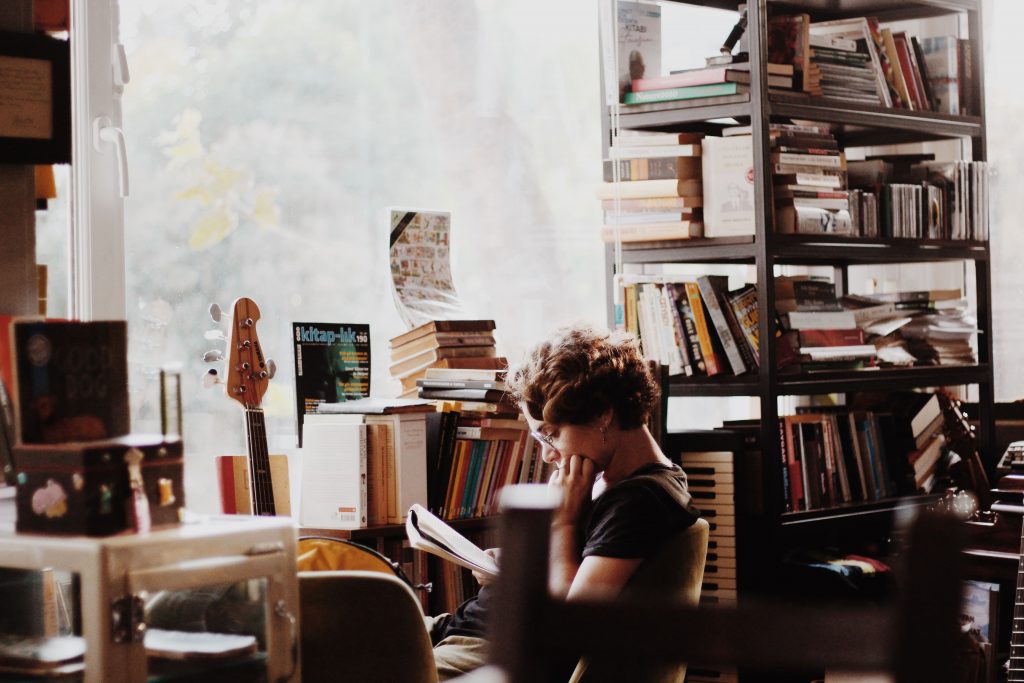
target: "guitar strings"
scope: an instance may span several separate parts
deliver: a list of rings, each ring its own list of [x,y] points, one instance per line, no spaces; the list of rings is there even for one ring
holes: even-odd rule
[[[269,458],[264,418],[264,414],[261,408],[247,408],[246,413],[249,442],[252,455],[250,485],[252,492],[253,514],[276,514],[273,497],[272,484],[269,476]]]

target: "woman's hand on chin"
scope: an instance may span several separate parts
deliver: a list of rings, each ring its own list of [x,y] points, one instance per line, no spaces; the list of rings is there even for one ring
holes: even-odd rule
[[[551,476],[549,484],[561,489],[562,499],[559,507],[555,512],[552,522],[554,524],[576,525],[591,502],[594,483],[597,475],[597,469],[593,461],[582,455],[574,454],[562,461],[561,465]]]

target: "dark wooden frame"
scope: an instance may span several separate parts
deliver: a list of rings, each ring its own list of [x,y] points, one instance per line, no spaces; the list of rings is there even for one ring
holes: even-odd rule
[[[810,668],[891,672],[896,683],[916,681],[955,682],[964,524],[950,516],[920,515],[909,528],[909,550],[898,567],[900,592],[894,600],[882,605],[812,605],[746,600],[738,607],[703,605],[697,608],[666,601],[569,602],[551,598],[547,590],[551,509],[550,491],[541,486],[520,485],[505,489],[501,520],[502,572],[496,586],[496,619],[492,620],[492,661],[503,673],[471,680],[501,680],[511,683],[545,680],[548,664],[557,653],[571,652],[623,662],[664,663],[689,661],[781,671]]]
[[[43,35],[0,31],[0,57],[14,57],[48,62],[51,67],[51,137],[47,139],[20,137],[0,136],[0,163],[35,164],[50,164],[71,163],[71,134],[72,130],[70,68],[70,42]]]

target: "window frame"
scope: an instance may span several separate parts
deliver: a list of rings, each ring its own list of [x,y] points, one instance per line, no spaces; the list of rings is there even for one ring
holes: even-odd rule
[[[128,180],[119,178],[119,161],[115,146],[100,140],[97,121],[119,131],[122,125],[121,96],[128,74],[119,40],[119,0],[71,0],[72,163],[71,218],[69,229],[69,261],[68,304],[70,317],[78,320],[126,319],[124,219],[124,200],[119,191],[119,184]]]

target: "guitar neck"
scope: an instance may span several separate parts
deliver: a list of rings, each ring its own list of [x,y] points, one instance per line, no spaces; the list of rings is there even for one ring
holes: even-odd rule
[[[259,516],[272,516],[276,515],[264,416],[263,408],[246,408],[245,413],[246,419],[249,466],[250,494],[253,514]]]

